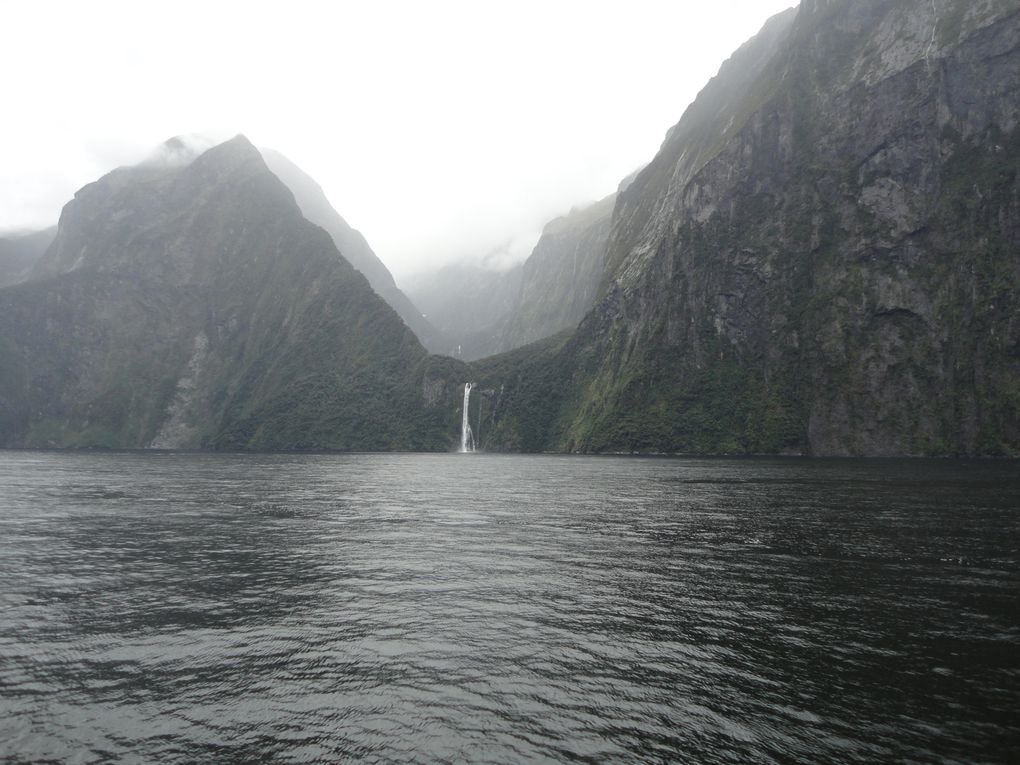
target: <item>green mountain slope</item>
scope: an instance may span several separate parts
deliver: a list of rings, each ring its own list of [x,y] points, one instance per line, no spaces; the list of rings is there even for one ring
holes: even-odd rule
[[[493,393],[489,447],[576,450],[845,454],[1020,454],[1020,132],[1020,11],[1009,1],[931,3],[926,0],[812,0],[773,19],[726,63],[668,135],[657,157],[621,195],[613,217],[600,299],[572,337],[510,367],[502,357],[478,364],[475,374]]]
[[[231,449],[446,449],[456,441],[456,403],[448,360],[431,358],[400,318],[338,252],[329,234],[303,217],[293,197],[246,139],[240,136],[210,150],[185,166],[157,162],[115,171],[79,191],[62,213],[57,236],[27,283],[0,290],[0,445],[11,446],[179,447]]]

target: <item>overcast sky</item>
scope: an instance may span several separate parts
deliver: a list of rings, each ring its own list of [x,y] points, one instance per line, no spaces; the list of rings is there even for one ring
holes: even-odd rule
[[[223,139],[237,133],[283,152],[318,180],[336,209],[363,234],[398,278],[451,260],[481,256],[508,243],[514,256],[525,257],[546,220],[612,192],[621,178],[653,156],[668,128],[733,50],[758,31],[768,17],[794,4],[793,0],[667,0],[464,2],[212,2],[49,2],[0,3],[4,113],[0,127],[0,229],[51,225],[76,189],[114,167],[138,161],[165,139],[181,133],[206,133]]]

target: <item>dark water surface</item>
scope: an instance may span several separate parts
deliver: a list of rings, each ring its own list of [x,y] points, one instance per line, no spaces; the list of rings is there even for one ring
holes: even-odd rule
[[[0,760],[90,762],[298,761],[433,762],[1017,762],[1020,737],[1020,466],[1016,462],[725,460],[439,455],[315,456],[0,452]]]

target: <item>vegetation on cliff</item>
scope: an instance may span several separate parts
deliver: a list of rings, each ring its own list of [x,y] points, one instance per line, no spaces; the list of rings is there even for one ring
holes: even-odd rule
[[[501,407],[488,431],[487,447],[555,450],[847,454],[1020,454],[1020,304],[1020,199],[1017,192],[1020,71],[1020,12],[999,2],[953,3],[956,13],[937,18],[926,1],[816,0],[777,17],[728,61],[668,135],[658,156],[622,195],[614,213],[600,300],[573,335],[541,363],[525,363],[510,373],[506,356],[477,364],[477,374],[492,389],[511,378],[521,395]],[[540,433],[524,446],[520,433]]]
[[[426,351],[396,313],[370,287],[368,281],[341,256],[329,234],[303,217],[290,191],[267,168],[259,153],[241,136],[208,151],[186,166],[155,164],[120,169],[81,190],[64,209],[56,238],[27,282],[0,290],[0,443],[8,446],[153,447],[236,449],[446,449],[456,441],[457,425],[454,382],[438,381]]]

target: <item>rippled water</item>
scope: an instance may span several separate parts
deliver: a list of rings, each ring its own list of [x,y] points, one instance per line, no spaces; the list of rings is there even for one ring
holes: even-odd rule
[[[629,762],[1011,761],[1020,733],[1020,467],[1017,463],[662,459],[453,455],[278,456],[0,452],[0,760],[104,761]]]

